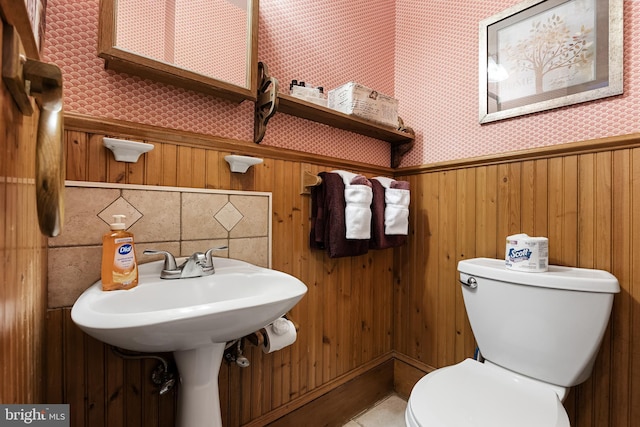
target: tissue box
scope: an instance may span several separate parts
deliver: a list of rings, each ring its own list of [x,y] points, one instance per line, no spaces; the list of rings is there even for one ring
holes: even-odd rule
[[[356,116],[366,120],[374,122],[397,129],[398,127],[398,101],[391,97],[379,93],[374,90],[353,82],[349,82],[328,92],[328,107],[343,113]]]

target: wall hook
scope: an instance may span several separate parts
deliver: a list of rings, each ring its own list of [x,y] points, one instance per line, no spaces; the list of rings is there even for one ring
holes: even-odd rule
[[[258,76],[259,80],[258,91],[258,98],[255,104],[254,133],[254,143],[260,143],[264,137],[267,123],[272,116],[276,113],[278,106],[278,79],[269,76],[266,64],[258,62]]]
[[[3,79],[22,113],[29,116],[34,113],[29,96],[35,97],[40,107],[40,112],[36,143],[36,198],[39,224],[41,232],[46,236],[53,237],[59,235],[62,230],[64,214],[64,191],[66,171],[65,166],[63,131],[62,71],[57,66],[26,58],[23,47],[18,34],[14,27],[6,24],[3,27],[3,64],[2,71]]]

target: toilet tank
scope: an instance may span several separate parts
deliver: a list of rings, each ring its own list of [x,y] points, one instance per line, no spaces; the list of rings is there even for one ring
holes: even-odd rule
[[[458,265],[465,306],[473,332],[482,355],[486,359],[502,367],[539,380],[564,387],[571,387],[584,381],[589,377],[610,316],[614,295],[620,291],[617,279],[607,271],[549,265],[549,271],[536,273],[514,271],[506,268],[504,260],[481,258],[460,261]]]

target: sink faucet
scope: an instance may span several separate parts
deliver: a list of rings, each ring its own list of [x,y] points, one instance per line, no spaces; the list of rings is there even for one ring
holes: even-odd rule
[[[159,254],[164,255],[164,265],[160,275],[161,279],[174,279],[198,277],[210,275],[215,273],[213,262],[213,252],[220,250],[225,250],[229,246],[220,246],[211,248],[204,253],[200,252],[196,252],[189,257],[182,264],[178,266],[175,258],[170,252],[159,250],[146,249],[143,253],[145,255],[155,255]]]

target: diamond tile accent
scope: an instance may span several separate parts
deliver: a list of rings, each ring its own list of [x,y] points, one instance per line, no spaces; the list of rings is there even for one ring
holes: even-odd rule
[[[98,215],[105,223],[110,224],[113,222],[113,215],[118,214],[126,215],[125,222],[127,230],[143,216],[136,208],[123,198],[119,197],[110,205],[99,213]]]
[[[242,214],[232,203],[228,202],[214,215],[215,219],[228,231],[231,231],[240,220],[242,220],[243,216]]]
[[[206,190],[179,188],[163,190],[114,183],[112,188],[92,187],[92,182],[67,186],[65,194],[65,229],[61,236],[49,240],[48,283],[48,308],[70,307],[83,291],[100,277],[101,236],[108,228],[105,224],[112,223],[112,214],[125,214],[129,231],[135,233],[136,253],[139,264],[154,261],[162,257],[142,255],[145,249],[165,250],[177,256],[187,256],[197,251],[204,251],[212,247],[226,245],[229,250],[216,252],[216,256],[235,258],[268,268],[271,264],[270,192],[237,192],[227,193],[222,190]]]

